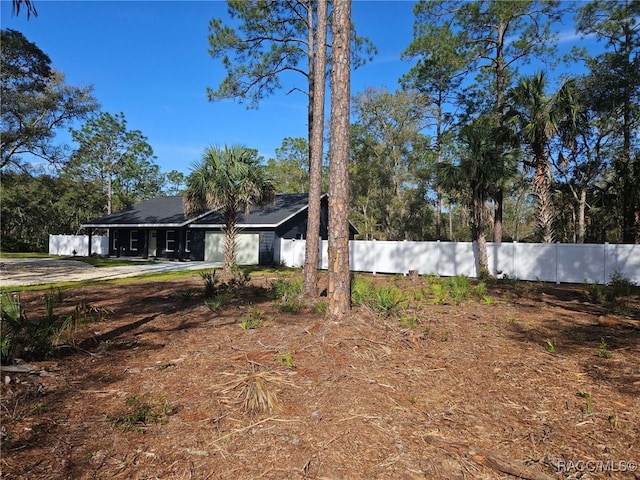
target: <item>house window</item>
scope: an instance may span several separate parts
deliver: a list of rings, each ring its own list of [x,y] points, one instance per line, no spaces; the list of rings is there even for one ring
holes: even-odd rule
[[[113,230],[113,250],[116,251],[118,250],[118,245],[119,233],[116,229],[114,232]]]
[[[175,230],[167,230],[166,235],[166,251],[169,252],[174,252],[175,250],[176,234]]]
[[[191,231],[188,230],[186,231],[185,240],[185,251],[190,253]]]
[[[132,230],[130,234],[130,250],[133,251],[137,251],[138,249],[138,231],[136,230]]]

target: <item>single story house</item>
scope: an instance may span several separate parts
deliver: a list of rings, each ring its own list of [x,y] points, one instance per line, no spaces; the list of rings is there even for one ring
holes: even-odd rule
[[[109,233],[109,255],[116,256],[222,262],[224,253],[224,220],[220,211],[210,210],[195,217],[187,217],[184,212],[183,198],[178,196],[152,198],[117,212],[88,222],[82,225],[87,230],[90,237],[95,230],[107,229]],[[253,206],[248,213],[239,213],[238,227],[240,231],[236,239],[236,262],[243,265],[256,264],[273,264],[279,261],[279,239],[304,239],[306,234],[308,211],[308,194],[276,194],[274,201],[264,206]],[[328,197],[325,193],[321,199],[320,237],[327,240],[328,210]],[[358,231],[350,224],[350,239]]]

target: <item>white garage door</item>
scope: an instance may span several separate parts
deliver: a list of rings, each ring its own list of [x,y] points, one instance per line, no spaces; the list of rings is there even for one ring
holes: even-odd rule
[[[259,234],[251,234],[245,233],[236,235],[235,250],[235,263],[239,265],[257,265],[259,262]],[[222,263],[224,260],[224,234],[215,232],[205,232],[205,251],[204,260],[208,262],[218,262]]]

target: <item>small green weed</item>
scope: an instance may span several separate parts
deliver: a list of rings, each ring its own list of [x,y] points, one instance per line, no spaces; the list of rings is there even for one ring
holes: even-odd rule
[[[288,369],[293,370],[296,368],[296,365],[292,354],[288,352],[286,353],[282,353],[277,355],[277,360],[279,364],[287,367]]]
[[[205,301],[206,306],[213,312],[215,312],[220,309],[223,305],[227,303],[229,299],[226,294],[217,294],[210,298],[207,298]]]
[[[166,423],[167,417],[174,411],[163,396],[150,400],[147,395],[142,397],[135,395],[131,395],[126,399],[124,408],[114,414],[107,416],[107,421],[116,428],[122,431],[131,431],[144,432],[149,424],[161,424]]]
[[[302,310],[304,306],[303,302],[295,298],[289,298],[285,300],[277,303],[278,310],[282,313],[298,313]]]
[[[591,414],[594,412],[593,399],[592,395],[588,392],[584,391],[577,394],[581,397],[585,399],[585,410],[587,414]]]
[[[545,347],[548,352],[553,354],[557,353],[557,349],[556,345],[554,341],[550,339],[549,338],[546,342],[546,347]]]
[[[326,314],[328,307],[328,302],[324,300],[318,300],[314,305],[314,309],[315,313],[323,315]]]
[[[592,303],[601,305],[605,303],[607,298],[607,286],[595,282],[593,283],[586,283],[587,297]]]
[[[403,313],[400,317],[400,322],[403,327],[407,329],[414,329],[419,323],[418,315],[414,314],[411,316],[404,314]]]
[[[475,298],[482,299],[487,293],[487,287],[485,282],[480,282],[471,290]]]
[[[256,329],[262,324],[264,317],[264,311],[260,310],[252,310],[245,315],[241,323],[240,322],[240,327],[244,330]]]
[[[601,358],[608,359],[612,358],[612,353],[608,350],[608,346],[604,339],[601,339],[601,342],[598,349],[598,356]]]
[[[439,305],[447,303],[449,299],[448,291],[442,283],[431,283],[430,288],[432,297],[432,304]]]

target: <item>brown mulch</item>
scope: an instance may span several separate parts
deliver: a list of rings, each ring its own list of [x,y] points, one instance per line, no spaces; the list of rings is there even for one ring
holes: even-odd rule
[[[257,276],[215,313],[205,305],[199,275],[185,279],[66,289],[58,312],[71,312],[80,305],[102,319],[81,326],[74,336],[75,347],[62,350],[57,358],[31,363],[32,373],[2,373],[2,439],[1,478],[14,479],[420,479],[543,479],[640,478],[632,463],[640,461],[640,320],[610,313],[587,301],[583,286],[498,283],[487,288],[493,303],[468,300],[459,305],[432,305],[427,294],[428,279],[375,276],[376,281],[390,283],[422,301],[415,301],[400,315],[383,317],[366,308],[355,309],[347,321],[335,324],[309,306],[297,313],[282,313],[263,292],[271,279]],[[116,423],[133,397],[161,411],[159,420],[124,432]],[[21,294],[24,308],[32,318],[42,313],[42,291]],[[266,412],[247,410],[246,398],[253,393],[270,394]],[[259,328],[244,330],[239,326],[249,316],[261,320]],[[609,359],[597,355],[603,340],[612,355]],[[547,351],[551,342],[557,353]]]

